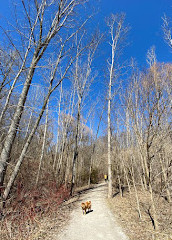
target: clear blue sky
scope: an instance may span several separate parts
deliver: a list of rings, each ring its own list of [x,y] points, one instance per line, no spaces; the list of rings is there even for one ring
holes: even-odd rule
[[[128,57],[132,56],[137,60],[139,64],[145,64],[146,53],[149,48],[154,44],[156,48],[157,59],[161,62],[165,62],[172,61],[172,54],[169,48],[166,44],[163,39],[162,22],[162,16],[165,14],[172,18],[172,0],[101,0],[100,7],[100,19],[104,19],[104,17],[110,15],[110,13],[125,12],[126,14],[126,21],[131,27],[129,36],[129,40],[130,44],[125,51]]]
[[[146,64],[145,59],[147,50],[153,45],[155,45],[157,57],[158,61],[163,62],[172,62],[172,54],[169,48],[165,43],[163,39],[162,24],[162,17],[165,12],[168,16],[172,18],[172,0],[91,0],[92,4],[95,2],[98,7],[99,5],[99,12],[97,15],[95,25],[98,24],[105,31],[105,24],[104,19],[112,13],[125,12],[126,14],[126,21],[130,26],[131,28],[128,41],[130,42],[130,44],[125,51],[126,57],[133,57],[137,60],[139,64]],[[7,18],[10,22],[10,12],[12,9],[9,3],[12,0],[0,0],[0,23],[1,25],[3,17]]]
[[[113,14],[117,13],[122,12],[126,13],[126,22],[130,25],[131,29],[129,35],[128,42],[130,43],[127,47],[124,52],[124,58],[129,59],[133,56],[140,66],[146,66],[146,54],[148,49],[154,45],[156,49],[157,60],[160,62],[172,62],[172,52],[168,46],[165,42],[163,38],[162,23],[162,18],[164,13],[172,19],[172,0],[91,0],[91,2],[98,11],[93,23],[94,27],[99,26],[102,31],[108,31],[105,22],[105,18],[109,16],[112,12]],[[103,67],[106,68],[107,58],[110,57],[110,49],[107,42],[106,42],[101,49],[99,58],[96,65],[99,69],[98,70],[101,78],[100,83],[103,78],[103,71],[101,71]],[[0,0],[0,25],[2,24],[3,16],[11,22],[12,22],[10,15],[12,8],[9,2],[13,0]],[[93,89],[100,89],[102,92],[102,87],[98,82],[94,82]],[[103,53],[101,56],[101,52]]]

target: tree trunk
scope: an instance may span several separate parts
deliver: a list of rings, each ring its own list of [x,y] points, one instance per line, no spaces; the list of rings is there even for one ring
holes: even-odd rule
[[[32,25],[30,29],[30,33],[29,46],[26,52],[27,57],[27,51],[29,51],[31,44],[35,43],[35,50],[29,69],[27,77],[25,82],[13,117],[4,145],[0,158],[0,189],[3,185],[4,179],[8,162],[10,161],[10,157],[11,151],[19,125],[20,120],[22,115],[28,92],[30,88],[35,69],[39,61],[42,57],[48,46],[52,38],[59,32],[66,22],[76,6],[80,4],[80,2],[71,0],[66,2],[60,1],[59,6],[58,4],[58,9],[52,19],[51,24],[46,35],[42,37],[44,30],[43,20],[47,24],[44,17],[45,6],[47,5],[47,1],[42,1],[39,6],[35,3],[36,11],[37,9],[35,20]],[[39,35],[37,43],[36,44],[34,33],[38,20],[40,24],[39,28],[40,27],[38,35]],[[32,22],[25,6],[24,5],[24,9],[26,13],[29,23]],[[74,36],[77,32],[73,32],[65,41],[65,43]],[[22,70],[25,65],[26,57],[23,61],[23,64],[20,70]],[[19,71],[17,76],[20,75],[20,71]],[[44,28],[47,28],[46,24]],[[61,60],[59,57],[59,62]]]
[[[0,160],[0,187],[3,186],[4,179],[8,162],[9,162],[10,158],[11,151],[17,131],[21,117],[25,103],[30,86],[33,76],[35,69],[35,67],[37,63],[36,56],[34,55],[27,78],[22,91],[16,110],[9,129],[4,145],[3,149],[1,153]]]
[[[138,213],[139,215],[140,220],[142,217],[140,209],[140,205],[139,201],[138,194],[136,186],[134,173],[133,162],[132,156],[130,157],[131,159],[131,166],[132,164],[131,170],[131,174],[133,182],[133,184],[135,192],[137,207]]]
[[[167,199],[170,204],[171,202],[171,195],[170,194],[168,181],[165,169],[164,165],[162,160],[163,158],[162,154],[159,154],[159,157],[162,170],[164,180],[166,188]]]
[[[114,66],[114,40],[113,38],[112,49],[112,59],[110,71],[109,87],[108,94],[108,198],[112,198],[112,170],[111,153],[111,96],[112,82]]]
[[[109,22],[108,25],[110,29],[112,42],[111,47],[111,54],[110,73],[109,78],[108,97],[108,198],[112,198],[112,170],[111,151],[111,111],[112,91],[112,81],[115,76],[115,53],[117,56],[117,53],[119,42],[124,40],[126,32],[128,31],[127,28],[123,28],[123,24],[125,17],[123,14],[119,15],[114,15],[112,14]],[[122,39],[121,36],[121,35],[123,35]]]
[[[46,117],[45,126],[43,140],[42,149],[40,159],[39,167],[36,180],[36,187],[38,184],[39,178],[42,164],[44,153],[46,138],[46,136],[48,124],[48,104],[47,102]]]
[[[56,145],[55,154],[53,166],[54,171],[55,169],[57,158],[57,156],[59,144],[59,132],[60,118],[61,104],[62,97],[63,87],[61,82],[60,98],[59,100],[59,104],[58,108],[59,106],[58,113],[58,121],[57,136],[57,141]]]
[[[41,119],[46,107],[47,103],[49,99],[50,94],[48,94],[44,102],[43,106],[39,115],[31,132],[24,146],[18,161],[14,169],[14,170],[11,175],[6,188],[3,195],[3,201],[7,201],[5,200],[7,199],[12,186],[18,173],[18,172],[23,161],[26,153],[33,137],[36,130],[39,125]]]
[[[80,119],[81,103],[81,98],[79,98],[78,106],[77,121],[76,127],[75,142],[74,152],[73,156],[72,167],[72,180],[70,194],[72,197],[74,190],[74,189],[76,178],[76,163],[78,156],[78,143],[79,133],[80,123]]]

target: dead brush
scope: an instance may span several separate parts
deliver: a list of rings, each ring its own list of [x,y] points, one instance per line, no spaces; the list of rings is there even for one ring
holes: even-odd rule
[[[0,233],[1,239],[6,240],[22,240],[27,239],[25,240],[37,239],[42,233],[41,227],[41,223],[42,217],[50,217],[54,215],[63,201],[69,198],[69,192],[67,188],[63,185],[57,188],[55,183],[51,182],[48,186],[44,186],[39,190],[33,190],[27,191],[23,189],[18,197],[10,203],[7,204],[4,210],[4,216],[0,223]]]

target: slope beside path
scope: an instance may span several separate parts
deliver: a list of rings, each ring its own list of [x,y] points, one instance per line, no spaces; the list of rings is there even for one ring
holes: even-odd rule
[[[113,215],[108,207],[106,200],[107,194],[107,184],[100,184],[95,188],[90,190],[85,193],[81,194],[81,196],[76,206],[72,212],[67,226],[64,227],[60,232],[53,240],[99,240],[103,239],[110,240],[128,240],[128,237],[123,233],[121,228],[118,225]],[[91,200],[92,204],[92,211],[83,216],[82,212],[81,207],[81,202],[86,202],[84,201]]]

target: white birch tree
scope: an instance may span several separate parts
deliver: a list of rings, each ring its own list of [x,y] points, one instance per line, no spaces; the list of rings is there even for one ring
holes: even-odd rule
[[[112,147],[111,142],[111,113],[112,93],[112,86],[113,86],[116,73],[115,69],[117,66],[117,60],[120,54],[120,53],[122,46],[122,42],[124,42],[128,29],[129,28],[124,26],[125,15],[123,14],[119,14],[113,15],[113,13],[109,19],[108,18],[107,24],[109,28],[110,32],[111,40],[110,46],[111,44],[111,60],[109,63],[109,75],[108,96],[108,145],[108,198],[112,198],[113,193],[112,190],[112,170],[111,149]]]

